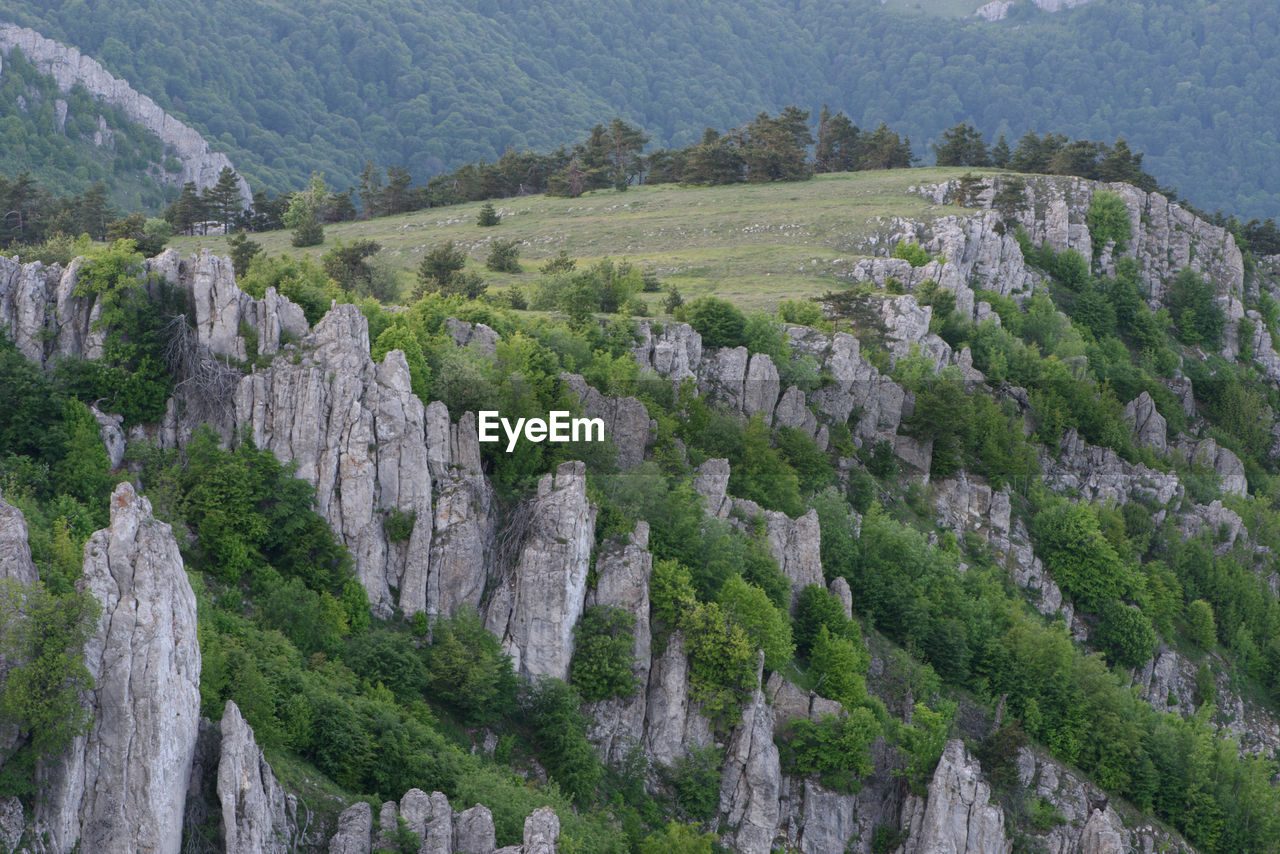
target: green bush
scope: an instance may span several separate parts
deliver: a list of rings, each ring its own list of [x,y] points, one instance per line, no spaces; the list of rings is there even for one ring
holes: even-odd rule
[[[676,802],[686,817],[695,821],[706,821],[718,814],[723,750],[713,746],[699,748],[694,747],[677,760],[669,775]]]
[[[510,658],[502,650],[497,638],[487,631],[475,610],[464,606],[451,617],[438,617],[431,625],[431,642],[424,652],[431,696],[456,709],[466,722],[477,724],[490,723],[513,707],[517,684]]]
[[[492,203],[486,202],[481,207],[477,216],[477,225],[481,227],[488,227],[497,226],[500,222],[501,218]]]
[[[902,239],[896,245],[892,254],[892,258],[907,260],[913,268],[925,266],[932,260],[926,250],[917,243]]]
[[[799,718],[788,723],[782,734],[782,764],[785,772],[799,776],[817,775],[823,786],[839,792],[855,793],[861,788],[862,782],[873,770],[870,746],[881,733],[881,726],[871,711],[865,708],[857,708],[842,716],[825,715],[819,722]]]
[[[533,737],[539,749],[539,756],[550,776],[571,799],[580,804],[589,802],[602,775],[602,767],[591,744],[586,738],[587,720],[580,712],[581,698],[571,687],[557,679],[543,677],[535,683],[524,699],[524,709],[528,716]]]
[[[621,608],[597,605],[586,608],[574,629],[574,652],[571,667],[571,683],[586,702],[595,702],[611,697],[627,698],[634,693],[639,684],[634,673],[634,616]]]
[[[765,667],[776,672],[789,664],[795,652],[795,648],[792,642],[792,631],[785,609],[779,609],[762,589],[743,580],[740,575],[733,575],[723,585],[717,598],[728,619],[742,628],[755,646],[765,652]]]
[[[1130,668],[1139,666],[1149,659],[1156,645],[1157,637],[1149,619],[1140,609],[1112,599],[1102,606],[1099,623],[1093,634],[1093,641],[1107,656],[1110,661],[1122,667]]]
[[[1115,193],[1105,190],[1099,190],[1094,194],[1086,215],[1086,222],[1090,232],[1096,257],[1109,241],[1114,241],[1115,255],[1123,252],[1131,235],[1131,222],[1123,199]]]
[[[513,240],[496,240],[491,244],[489,253],[486,259],[486,268],[493,272],[520,273],[521,269],[519,262],[519,250],[517,242]]]
[[[855,623],[845,616],[841,603],[823,585],[807,585],[801,592],[797,600],[794,624],[794,636],[797,654],[804,658],[808,657],[822,629],[826,628],[829,634],[838,637],[853,637],[859,631]]]
[[[812,646],[810,656],[810,676],[818,693],[825,697],[840,701],[849,711],[860,706],[867,700],[865,677],[870,662],[870,658],[860,637],[853,638],[833,635],[826,625],[821,625]]]
[[[1185,615],[1188,638],[1203,650],[1212,650],[1217,642],[1217,626],[1213,606],[1203,599],[1196,599],[1187,605]]]
[[[696,299],[680,307],[680,313],[676,318],[686,321],[701,335],[704,347],[711,348],[734,347],[743,345],[746,322],[746,318],[742,311],[728,301],[716,297],[708,296]]]

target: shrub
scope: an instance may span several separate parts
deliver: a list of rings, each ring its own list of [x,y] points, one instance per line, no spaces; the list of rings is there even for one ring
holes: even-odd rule
[[[606,606],[591,606],[585,610],[574,629],[575,645],[571,668],[571,683],[587,702],[595,702],[611,697],[625,698],[633,694],[639,684],[633,671],[634,627],[634,616],[621,608]]]
[[[848,709],[853,709],[863,704],[867,698],[866,691],[865,674],[869,666],[870,658],[860,638],[855,639],[833,635],[826,626],[821,625],[812,647],[810,657],[810,674],[815,684],[815,690],[824,697],[840,701]]]
[[[501,218],[491,202],[485,202],[480,209],[477,218],[477,225],[481,227],[488,227],[497,226],[500,222]]]
[[[540,678],[525,698],[524,707],[529,717],[533,737],[539,748],[539,756],[550,776],[571,799],[580,804],[589,803],[602,774],[602,766],[586,736],[587,721],[579,710],[581,698],[570,686],[555,678]]]
[[[779,671],[790,662],[795,652],[793,643],[791,626],[784,611],[780,611],[761,588],[744,581],[740,575],[734,575],[727,580],[719,592],[718,600],[729,620],[742,627],[755,646],[763,650],[765,654],[765,667],[770,670]]]
[[[783,754],[781,763],[788,773],[799,775],[817,775],[825,787],[841,792],[855,793],[861,788],[861,781],[873,771],[870,746],[881,733],[881,728],[870,709],[856,707],[846,716],[825,716],[818,722],[802,719],[793,720],[787,726],[782,737]]]
[[[856,624],[845,616],[841,603],[824,586],[813,584],[805,587],[798,597],[793,631],[797,653],[807,659],[821,630],[825,627],[830,634],[839,637],[847,637],[857,631]]]
[[[705,821],[715,816],[718,811],[723,751],[713,746],[693,748],[677,760],[671,772],[670,780],[677,804],[688,818],[697,821]]]
[[[907,260],[912,267],[923,267],[932,260],[926,250],[917,243],[903,239],[898,242],[892,253],[892,258]]]
[[[1202,599],[1196,599],[1186,607],[1186,616],[1187,636],[1200,648],[1207,651],[1213,648],[1217,640],[1217,632],[1216,621],[1212,604]]]
[[[1119,666],[1132,668],[1143,664],[1151,655],[1156,645],[1157,637],[1149,619],[1140,609],[1116,600],[1111,600],[1104,605],[1100,613],[1100,620],[1093,636],[1094,643],[1105,653],[1110,661]]]
[[[432,642],[424,652],[432,695],[460,711],[468,722],[479,724],[492,721],[511,707],[515,696],[516,680],[509,657],[502,650],[497,638],[485,629],[480,618],[472,608],[460,608],[452,617],[439,617],[431,625]]]
[[[699,298],[682,307],[683,315],[682,319],[689,323],[702,337],[704,346],[709,348],[734,347],[742,345],[746,323],[746,318],[742,311],[728,301],[715,297],[708,296]]]
[[[565,273],[573,271],[576,266],[576,261],[568,255],[567,250],[560,250],[557,255],[547,261],[539,267],[539,272],[544,276],[549,276],[561,273]]]
[[[486,260],[486,268],[494,272],[517,273],[521,272],[519,261],[519,251],[517,241],[509,240],[495,240],[491,245],[490,251]]]
[[[1131,225],[1127,209],[1122,198],[1115,193],[1105,190],[1100,190],[1094,194],[1086,215],[1086,220],[1093,243],[1095,258],[1109,241],[1114,241],[1114,249],[1116,254],[1123,252],[1131,235]]]

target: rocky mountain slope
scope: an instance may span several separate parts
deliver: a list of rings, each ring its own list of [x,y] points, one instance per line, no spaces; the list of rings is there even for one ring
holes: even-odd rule
[[[126,445],[183,448],[200,422],[210,422],[227,441],[240,428],[315,487],[315,507],[347,549],[375,616],[449,615],[474,607],[524,679],[569,677],[579,617],[593,605],[620,608],[632,620],[633,695],[589,703],[590,737],[606,761],[621,763],[636,750],[657,768],[674,766],[698,747],[723,750],[714,823],[730,850],[763,854],[784,845],[811,854],[881,850],[887,838],[903,852],[1014,851],[1012,799],[1038,799],[1055,820],[1018,828],[1019,841],[1063,853],[1192,850],[1180,837],[1112,799],[1084,775],[1033,747],[1020,747],[1000,797],[965,741],[949,740],[922,792],[908,789],[899,752],[881,740],[872,749],[872,771],[852,793],[825,787],[817,776],[786,774],[776,735],[790,722],[848,718],[847,709],[762,664],[738,722],[725,731],[694,698],[686,638],[679,630],[654,643],[649,524],[597,543],[601,517],[583,461],[562,462],[514,505],[503,501],[485,471],[473,414],[417,398],[402,349],[371,359],[368,319],[355,305],[335,304],[315,326],[272,288],[259,300],[240,291],[228,260],[207,254],[184,259],[171,252],[148,261],[149,270],[185,291],[192,314],[191,360],[217,383],[178,383],[163,421],[122,431],[118,420],[99,412],[103,438],[118,468]],[[226,705],[219,727],[200,720],[196,605],[173,534],[127,482],[111,497],[111,524],[86,544],[82,585],[104,608],[84,657],[94,681],[92,730],[40,771],[43,796],[33,813],[7,825],[18,850],[179,850],[190,802],[217,803],[226,851],[370,851],[391,841],[401,818],[422,840],[422,852],[495,852],[494,820],[487,805],[456,809],[443,794],[412,789],[377,810],[360,801],[345,809],[323,840],[300,826],[299,804],[279,782],[235,703]],[[742,347],[712,348],[685,322],[639,322],[630,356],[644,374],[692,386],[731,413],[800,431],[825,451],[846,426],[853,448],[886,447],[915,484],[925,485],[938,529],[984,542],[1038,612],[1061,620],[1078,642],[1090,641],[1094,624],[1047,570],[1012,489],[967,473],[931,477],[932,444],[910,429],[917,396],[891,373],[896,364],[923,357],[936,369],[953,368],[975,390],[985,381],[968,347],[956,350],[931,328],[933,306],[922,302],[926,279],[949,292],[964,319],[1001,323],[986,295],[1023,301],[1051,286],[991,206],[999,179],[977,197],[976,209],[929,223],[889,223],[884,246],[915,239],[935,258],[923,267],[881,256],[858,262],[853,278],[876,287],[872,306],[884,338],[792,325],[785,329],[791,352],[813,358],[824,380],[808,390],[786,382],[771,356]],[[1154,455],[1135,463],[1072,432],[1039,455],[1044,485],[1082,502],[1146,502],[1186,532],[1225,530],[1232,548],[1270,568],[1269,553],[1221,498],[1197,504],[1170,461],[1179,458],[1213,472],[1225,497],[1249,495],[1244,463],[1192,420],[1174,432],[1144,392],[1124,409],[1134,441]],[[1227,321],[1220,356],[1239,358],[1246,292],[1244,262],[1228,233],[1129,187],[1043,178],[1028,182],[1017,222],[1036,244],[1095,256],[1085,218],[1094,194],[1105,188],[1122,197],[1134,235],[1122,253],[1101,246],[1098,267],[1113,274],[1121,255],[1140,261],[1143,298],[1156,308],[1168,300],[1167,283],[1183,266],[1203,272]],[[58,357],[93,359],[103,347],[98,301],[76,295],[80,261],[64,270],[0,258],[0,324],[30,362],[52,366]],[[693,483],[709,517],[756,531],[797,599],[810,585],[826,585],[818,510],[791,515],[730,494],[731,464],[715,457],[698,465]],[[563,377],[587,413],[606,418],[623,472],[645,460],[660,426],[637,398],[607,396],[575,374]],[[1249,755],[1280,750],[1278,717],[1222,673],[1215,677],[1214,707],[1198,712]],[[1164,645],[1127,676],[1156,711],[1196,716],[1197,667],[1177,648]],[[11,578],[32,580],[22,514],[0,504],[0,568]],[[456,345],[491,360],[502,337],[483,323],[448,322]],[[521,852],[555,851],[559,819],[545,808],[527,817]],[[993,719],[976,705],[961,733],[978,742],[999,726],[1004,701]],[[1004,384],[992,390],[1030,420],[1029,391]],[[1257,336],[1246,350],[1259,365],[1280,364],[1268,336]],[[828,585],[848,618],[854,602],[845,578]],[[836,460],[846,484],[864,463],[852,453]],[[941,205],[958,189],[948,184],[918,189]],[[885,672],[887,655],[876,652],[868,673]],[[21,802],[9,801],[6,815],[23,815]],[[391,522],[412,519],[407,536]]]

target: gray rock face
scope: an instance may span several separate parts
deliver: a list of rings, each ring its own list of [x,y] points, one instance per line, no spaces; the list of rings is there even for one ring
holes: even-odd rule
[[[21,511],[5,502],[0,492],[0,579],[12,579],[22,584],[33,584],[40,578],[30,555],[27,524]]]
[[[990,802],[991,788],[981,777],[981,769],[975,759],[969,755],[962,741],[956,739],[948,742],[930,785],[926,801],[922,804],[917,796],[909,796],[903,808],[902,827],[909,834],[900,854],[959,854],[964,851],[973,854],[1010,854],[1013,844],[1005,838],[1003,810]]]
[[[371,807],[366,802],[357,802],[343,811],[339,817],[337,831],[330,841],[329,854],[371,854],[371,836],[373,829],[373,820]]]
[[[750,706],[744,710],[742,721],[734,731],[727,749],[720,793],[720,810],[730,831],[725,835],[733,850],[748,854],[769,854],[778,834],[781,773],[779,751],[773,740],[774,717],[762,691],[757,687]]]
[[[253,733],[234,702],[228,700],[221,723],[222,740],[218,772],[218,798],[222,805],[225,848],[226,854],[284,854],[290,850],[297,826],[291,817],[290,803],[256,743]]]
[[[549,807],[542,807],[533,811],[525,820],[523,836],[523,854],[555,854],[560,831],[560,823],[557,814]]]
[[[848,583],[845,578],[838,576],[831,583],[829,587],[830,594],[837,599],[840,603],[846,619],[852,619],[853,615],[852,610],[852,594]]]
[[[425,610],[430,614],[453,614],[463,605],[479,610],[487,579],[487,570],[495,543],[494,491],[481,470],[480,454],[474,413],[465,413],[456,425],[450,425],[448,412],[443,403],[436,401],[428,405],[426,413],[428,463],[438,488],[433,521],[429,523],[434,529],[427,572]]]
[[[478,804],[456,815],[454,823],[454,851],[460,854],[492,854],[496,851],[495,828],[492,813],[487,807]]]
[[[727,459],[710,459],[698,467],[693,485],[696,492],[703,496],[706,502],[706,511],[708,515],[722,520],[727,518],[733,507],[733,500],[727,497],[727,488],[730,475],[730,467]]]
[[[618,466],[623,471],[630,470],[643,462],[645,451],[651,442],[650,419],[648,411],[642,403],[634,397],[616,398],[606,397],[588,384],[580,375],[564,373],[560,375],[578,397],[583,412],[587,417],[603,419],[606,438],[614,443],[617,453]]]
[[[819,431],[819,424],[814,414],[808,407],[804,393],[794,386],[790,386],[782,395],[779,400],[773,416],[775,425],[789,427],[801,430],[811,436],[817,436]],[[825,451],[825,441],[819,445]]]
[[[379,366],[369,358],[367,322],[355,305],[335,306],[303,340],[298,361],[277,358],[268,369],[243,377],[235,391],[234,424],[247,425],[256,445],[271,450],[282,461],[297,460],[297,476],[315,485],[317,509],[352,552],[356,573],[377,613],[389,614],[392,603],[391,586],[399,587],[399,606],[409,614],[425,609],[432,528],[432,486],[422,404],[411,390],[407,364],[401,351],[391,351]],[[387,511],[413,515],[415,522],[407,542],[392,543],[384,526]]]
[[[856,443],[883,440],[893,442],[902,419],[906,396],[904,390],[863,358],[857,338],[841,331],[829,337],[807,327],[789,326],[787,330],[795,354],[812,356],[831,377],[831,381],[809,395],[808,402],[821,420],[831,423],[847,423],[856,409],[862,415],[852,427]]]
[[[21,801],[15,795],[0,801],[0,852],[11,854],[15,851],[25,831],[25,816]]]
[[[420,854],[451,854],[453,850],[454,829],[453,824],[453,813],[446,796],[439,792],[433,792],[430,797],[430,815],[423,836],[423,843],[420,849]]]
[[[94,406],[90,404],[89,409],[99,426],[100,435],[112,470],[118,470],[122,465],[126,449],[126,438],[122,428],[123,417],[119,415],[103,413]]]
[[[486,627],[500,637],[518,672],[525,677],[544,675],[566,679],[573,648],[573,629],[583,609],[591,551],[594,543],[595,508],[586,498],[586,466],[580,462],[562,463],[555,474],[543,476],[529,510],[528,530],[513,575],[495,593],[486,618]]]
[[[643,369],[650,370],[675,382],[694,377],[702,358],[702,337],[686,323],[666,323],[659,334],[655,334],[652,325],[644,320],[636,325],[639,342],[632,350],[633,356]]]
[[[769,551],[781,570],[791,581],[793,605],[804,587],[814,584],[821,585],[825,583],[820,554],[820,528],[816,510],[812,509],[796,519],[791,519],[784,512],[761,510],[752,502],[736,500],[735,509],[759,512],[765,519]]]
[[[497,332],[483,323],[472,324],[452,318],[446,318],[445,326],[452,336],[458,347],[468,347],[483,355],[492,356],[496,354],[496,344],[499,337]]]
[[[42,73],[53,77],[62,92],[67,93],[76,85],[81,85],[102,102],[118,108],[132,121],[141,125],[160,139],[183,166],[179,174],[162,174],[162,179],[178,185],[193,180],[199,189],[215,186],[221,168],[233,166],[224,154],[215,152],[197,131],[166,113],[150,98],[132,89],[126,81],[115,78],[95,60],[83,55],[75,48],[47,39],[35,31],[10,24],[0,24],[0,54],[8,55],[15,47],[20,48],[29,63]],[[253,200],[247,181],[240,177],[240,195],[245,204]]]
[[[1024,747],[1016,758],[1019,783],[1032,795],[1046,799],[1063,817],[1065,822],[1032,837],[1032,842],[1043,846],[1043,850],[1071,854],[1116,854],[1133,851],[1149,852],[1160,851],[1193,852],[1184,840],[1166,829],[1148,824],[1127,828],[1109,804],[1108,796],[1095,786],[1053,760],[1044,758]]]
[[[646,694],[651,662],[651,643],[649,585],[652,568],[652,556],[648,550],[649,525],[641,520],[627,543],[609,548],[598,557],[596,567],[597,580],[595,589],[588,594],[586,604],[621,608],[634,617],[632,654],[638,689],[626,699],[612,698],[588,705],[583,711],[592,723],[588,736],[598,747],[603,758],[615,763],[623,760],[634,745],[641,743],[644,733]]]
[[[63,272],[59,266],[46,267],[39,262],[21,264],[12,258],[0,256],[0,325],[6,328],[8,336],[27,359],[42,364],[44,360],[45,333],[51,296]]]
[[[1162,454],[1166,451],[1166,421],[1159,413],[1149,393],[1145,391],[1125,406],[1123,416],[1133,433],[1134,441],[1143,446],[1151,448]]]
[[[688,665],[683,635],[675,631],[669,638],[664,653],[653,661],[649,678],[646,709],[644,752],[651,761],[670,767],[691,748],[704,747],[711,743],[711,734],[708,724],[689,700]]]
[[[60,760],[41,770],[41,782],[47,796],[38,803],[35,818],[37,832],[47,833],[52,851],[66,852],[78,845],[85,851],[150,851],[176,854],[180,847],[184,804],[198,731],[200,659],[196,630],[196,603],[170,526],[153,519],[150,503],[125,482],[117,487],[110,500],[111,526],[94,534],[85,546],[83,588],[103,605],[97,629],[86,645],[85,661],[95,686],[91,696],[92,730],[74,741]]]
[[[1222,491],[1226,493],[1247,496],[1248,486],[1243,464],[1233,452],[1218,445],[1214,439],[1207,438],[1195,443],[1187,442],[1179,444],[1176,450],[1179,455],[1193,464],[1213,469],[1219,479]]]
[[[1073,429],[1068,431],[1060,444],[1060,453],[1057,459],[1042,454],[1042,468],[1046,484],[1051,488],[1062,491],[1076,489],[1085,500],[1094,501],[1124,503],[1135,497],[1142,497],[1164,506],[1182,493],[1183,489],[1175,474],[1156,471],[1141,464],[1133,465],[1120,459],[1113,450],[1089,445]]]

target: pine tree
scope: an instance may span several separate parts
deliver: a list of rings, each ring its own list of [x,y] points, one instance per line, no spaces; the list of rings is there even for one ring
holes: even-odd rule
[[[828,106],[824,105],[819,121],[817,142],[814,155],[814,171],[818,173],[843,172],[853,170],[860,131],[842,111],[833,116],[829,114]]]
[[[616,116],[611,122],[607,130],[607,136],[611,146],[609,156],[611,163],[611,175],[614,188],[623,192],[640,171],[641,167],[640,152],[649,139],[639,128],[630,125],[620,118]]]
[[[477,225],[481,227],[488,227],[497,226],[500,222],[501,217],[496,211],[492,203],[486,202],[480,209],[477,218]]]
[[[242,214],[243,206],[240,193],[239,176],[228,166],[221,170],[216,184],[208,192],[207,196],[210,213],[222,225],[224,232],[229,230],[232,223]]]
[[[996,143],[993,147],[990,154],[993,166],[1003,169],[1009,166],[1011,155],[1010,150],[1005,137],[1003,133],[999,135]]]
[[[981,133],[967,123],[961,123],[944,132],[941,143],[933,146],[938,166],[963,166],[982,167],[991,165],[991,158],[983,141]]]

